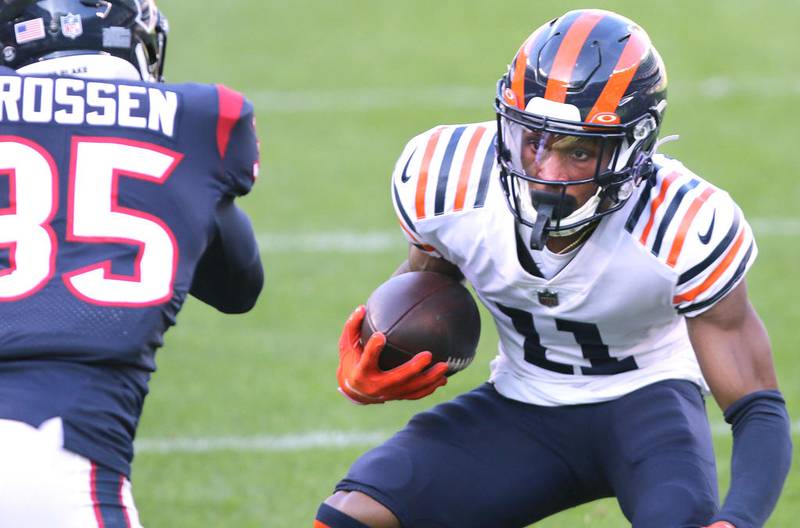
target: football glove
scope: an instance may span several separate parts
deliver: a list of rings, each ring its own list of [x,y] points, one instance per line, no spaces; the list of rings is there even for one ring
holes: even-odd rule
[[[408,361],[388,371],[381,370],[378,365],[379,356],[386,342],[385,336],[379,332],[373,333],[363,348],[360,342],[361,325],[367,309],[362,305],[353,312],[345,323],[339,342],[339,354],[340,358],[337,376],[340,392],[353,402],[359,404],[383,403],[387,401],[421,399],[447,383],[445,375],[448,368],[447,363],[439,362],[431,366],[432,354],[426,351],[418,353]]]

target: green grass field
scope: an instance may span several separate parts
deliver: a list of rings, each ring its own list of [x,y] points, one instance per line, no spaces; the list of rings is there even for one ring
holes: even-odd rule
[[[247,94],[256,104],[262,147],[262,176],[253,193],[240,203],[252,216],[261,241],[268,283],[257,307],[246,316],[224,316],[190,299],[161,351],[139,433],[133,476],[134,493],[145,527],[241,527],[297,528],[311,525],[317,506],[358,455],[403,425],[415,413],[485,381],[497,338],[486,314],[478,359],[434,396],[420,402],[353,407],[335,392],[336,341],[345,317],[403,260],[406,246],[393,215],[388,189],[392,164],[409,137],[436,124],[491,120],[495,83],[525,37],[543,21],[584,4],[576,1],[384,0],[229,0],[223,3],[159,1],[172,26],[166,72],[170,81],[222,82]],[[800,417],[799,309],[797,267],[800,258],[800,156],[796,155],[800,98],[800,4],[795,0],[756,3],[743,0],[670,1],[598,0],[595,6],[619,11],[644,25],[664,57],[670,76],[670,104],[663,133],[681,133],[681,141],[664,148],[703,176],[731,192],[755,226],[761,254],[749,277],[751,296],[771,334],[779,376],[795,425]],[[605,499],[539,522],[538,527],[619,527],[627,524],[614,501]],[[800,515],[800,471],[793,470],[769,527],[791,527]],[[731,437],[721,427],[716,438],[722,492],[727,489]],[[710,403],[711,421],[721,424],[720,412]]]

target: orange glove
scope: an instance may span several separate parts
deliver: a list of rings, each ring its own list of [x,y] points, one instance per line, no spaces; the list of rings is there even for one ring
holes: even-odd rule
[[[704,528],[736,528],[734,525],[726,521],[717,521],[706,527]]]
[[[385,336],[379,332],[373,333],[363,348],[360,343],[361,325],[367,309],[362,305],[353,312],[345,323],[339,342],[339,350],[340,360],[337,375],[339,391],[354,403],[363,404],[381,403],[392,400],[419,399],[428,395],[447,382],[445,375],[448,368],[447,363],[439,362],[428,368],[432,360],[432,354],[426,351],[418,353],[408,361],[388,371],[381,370],[378,365],[379,356],[386,342]]]

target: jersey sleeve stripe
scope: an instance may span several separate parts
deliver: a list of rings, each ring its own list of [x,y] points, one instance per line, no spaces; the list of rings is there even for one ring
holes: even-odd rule
[[[462,135],[467,127],[461,126],[454,130],[448,142],[440,168],[437,184],[434,206],[434,215],[438,216],[444,213],[445,201],[450,173],[455,152]]]
[[[463,209],[469,181],[469,177],[472,169],[476,150],[481,139],[486,130],[486,127],[477,127],[470,140],[466,152],[461,168],[457,187],[454,205],[454,211],[459,211]]]
[[[752,241],[744,257],[741,261],[737,269],[730,280],[713,296],[706,300],[695,304],[683,307],[678,309],[678,313],[683,314],[699,310],[714,304],[726,295],[739,283],[746,270],[755,246]]]
[[[709,276],[698,286],[680,295],[676,295],[673,299],[673,304],[678,304],[682,302],[691,301],[711,287],[717,280],[728,268],[733,261],[743,243],[745,236],[745,230],[742,229],[733,245],[719,264]]]
[[[475,208],[483,207],[487,194],[490,177],[495,159],[495,150],[496,134],[495,134],[489,144],[483,163],[478,189],[475,200],[474,205]]]
[[[425,244],[419,241],[406,227],[402,222],[398,221],[400,226],[409,238],[412,245],[418,248],[427,252],[438,252],[433,246]]]
[[[659,225],[651,251],[656,257],[660,252],[665,234],[686,194],[700,183],[697,179],[692,179],[680,187],[671,201]]]
[[[739,229],[740,217],[738,211],[736,211],[732,224],[729,230],[720,242],[715,248],[712,253],[701,262],[680,275],[677,284],[680,285],[688,282],[708,268],[730,245]]]
[[[417,186],[415,200],[416,216],[419,220],[426,218],[425,207],[425,200],[428,178],[428,174],[432,158],[437,144],[444,127],[438,127],[432,134],[428,140],[421,164]]]
[[[650,216],[640,238],[640,243],[645,245],[648,237],[655,221],[656,214],[658,209],[665,199],[668,189],[672,182],[679,176],[679,172],[672,172],[663,179],[659,194],[651,204]]]
[[[667,263],[669,266],[674,268],[680,255],[688,230],[697,214],[702,206],[715,191],[714,187],[707,187],[700,196],[694,199],[683,219],[679,227],[668,256]]]
[[[631,234],[633,230],[638,223],[641,216],[645,208],[650,196],[650,194],[655,182],[655,177],[651,176],[647,180],[638,200],[635,206],[627,220],[624,228]]]
[[[244,97],[237,92],[221,84],[216,86],[218,98],[219,110],[216,133],[218,150],[220,158],[224,158],[233,128],[239,120],[244,103]]]
[[[418,233],[415,227],[413,222],[406,212],[401,199],[397,190],[396,185],[393,185],[392,188],[395,205],[397,210],[402,218],[398,219],[405,230],[410,233],[412,232],[418,235]],[[413,235],[412,238],[417,239]]]

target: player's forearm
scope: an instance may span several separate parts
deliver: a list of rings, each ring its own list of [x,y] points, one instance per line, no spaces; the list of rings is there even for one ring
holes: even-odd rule
[[[220,207],[217,212],[217,235],[197,266],[191,290],[192,295],[226,313],[241,313],[253,308],[263,286],[264,275],[258,248],[250,222],[245,214],[231,202]]]
[[[777,390],[766,390],[753,393],[737,401],[725,411],[725,419],[732,425],[734,440],[731,467],[731,485],[722,509],[713,519],[729,521],[739,528],[755,528],[763,526],[775,507],[791,464],[792,449],[790,421],[783,398]]]

